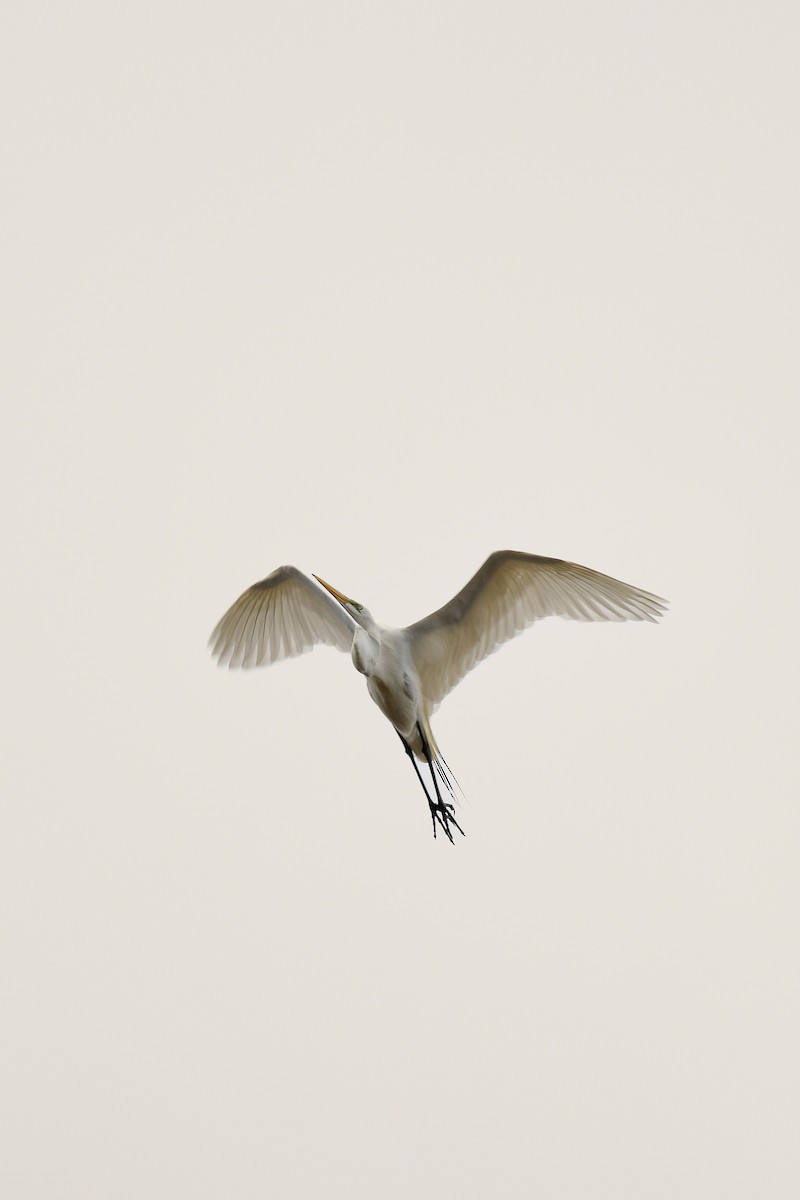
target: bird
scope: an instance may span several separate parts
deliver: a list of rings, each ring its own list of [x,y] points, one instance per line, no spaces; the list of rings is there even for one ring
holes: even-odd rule
[[[537,621],[552,615],[582,621],[656,621],[666,612],[667,602],[658,596],[570,561],[505,549],[491,554],[467,584],[443,607],[404,629],[382,626],[365,606],[316,575],[310,577],[292,565],[281,566],[243,592],[220,619],[208,640],[211,652],[221,667],[252,668],[299,655],[322,643],[350,653],[355,669],[365,676],[369,695],[396,730],[426,796],[435,838],[439,829],[452,844],[454,831],[465,835],[455,813],[456,781],[434,738],[430,720],[442,701],[474,666]],[[420,765],[429,772],[434,790],[427,786]]]

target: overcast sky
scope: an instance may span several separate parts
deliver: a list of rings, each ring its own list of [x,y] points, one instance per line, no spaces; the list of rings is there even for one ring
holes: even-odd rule
[[[498,1197],[792,1200],[800,1193],[798,1119],[797,434],[799,18],[794,3],[260,3],[12,4],[3,41],[3,409],[4,638],[2,834],[2,1194],[15,1200]],[[458,844],[432,839],[427,808],[399,743],[346,657],[328,648],[264,671],[220,672],[206,652],[209,631],[240,591],[284,562],[318,573],[391,624],[407,624],[447,601],[492,550],[506,547],[572,559],[670,599],[662,625],[543,622],[475,670],[441,707],[433,729],[467,796]]]

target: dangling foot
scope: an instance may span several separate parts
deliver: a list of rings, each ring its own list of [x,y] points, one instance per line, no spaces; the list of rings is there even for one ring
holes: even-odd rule
[[[452,845],[454,841],[450,827],[451,822],[464,837],[465,835],[454,815],[454,805],[443,801],[440,791],[429,744],[421,726],[417,721],[417,730],[421,740],[423,752],[429,768],[434,787],[436,798],[435,805],[431,800],[427,790],[425,788],[431,813],[434,837],[437,837],[437,819]],[[446,776],[442,776],[447,781]]]
[[[437,835],[437,821],[444,832],[449,841],[454,844],[454,840],[450,826],[453,825],[464,836],[464,832],[454,815],[454,805],[440,800],[436,803],[432,802],[429,796],[428,800],[432,821],[434,839]]]
[[[441,796],[431,760],[429,748],[423,736],[423,748],[430,768],[436,794],[436,802],[432,801],[417,764],[413,749],[398,729],[398,735],[413,766],[428,803],[432,821],[434,839],[437,835],[437,822],[450,842],[454,843],[450,826],[454,825],[464,837],[465,835],[454,815],[454,805],[443,801]]]

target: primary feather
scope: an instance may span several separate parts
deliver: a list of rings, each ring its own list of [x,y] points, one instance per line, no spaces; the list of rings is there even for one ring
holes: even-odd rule
[[[585,621],[657,620],[667,605],[659,597],[600,573],[571,562],[508,550],[493,553],[468,583],[448,604],[409,627],[413,656],[430,714],[475,665],[537,620],[553,615]]]
[[[246,590],[225,613],[211,634],[210,643],[212,653],[223,666],[248,668],[274,663],[280,659],[300,655],[320,642],[350,653],[356,623],[329,594],[317,586],[302,572],[292,566],[282,566]]]

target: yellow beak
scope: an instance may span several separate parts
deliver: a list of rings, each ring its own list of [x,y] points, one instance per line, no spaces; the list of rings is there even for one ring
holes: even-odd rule
[[[334,587],[318,576],[314,575],[313,577],[339,602],[343,605],[350,603],[349,598],[344,595]]]

